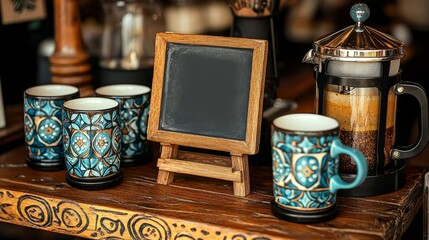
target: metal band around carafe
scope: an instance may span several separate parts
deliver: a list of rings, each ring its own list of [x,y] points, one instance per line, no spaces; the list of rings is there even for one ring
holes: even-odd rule
[[[379,111],[379,119],[377,131],[377,147],[376,145],[377,158],[376,175],[382,175],[384,172],[384,163],[385,159],[384,154],[385,136],[387,112],[387,106],[389,91],[392,87],[400,81],[401,77],[401,70],[395,75],[389,77],[390,61],[382,61],[382,76],[375,78],[356,78],[332,76],[326,74],[327,69],[326,69],[328,61],[322,61],[318,67],[317,65],[314,69],[315,78],[317,82],[318,98],[318,114],[325,114],[324,106],[325,98],[324,92],[327,84],[330,84],[353,87],[376,87],[380,90]],[[319,66],[323,67],[319,72]]]

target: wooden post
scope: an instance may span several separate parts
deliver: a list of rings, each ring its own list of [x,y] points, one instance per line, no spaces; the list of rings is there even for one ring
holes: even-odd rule
[[[50,57],[52,78],[51,80],[53,83],[73,85],[79,87],[81,96],[88,96],[93,95],[92,77],[90,73],[91,67],[88,62],[89,58],[89,54],[85,49],[82,38],[78,0],[54,0],[55,48],[54,54]]]
[[[176,145],[161,143],[161,151],[160,158],[163,159],[173,159],[177,158],[178,150],[178,145]],[[157,182],[159,184],[167,185],[173,181],[174,177],[174,172],[159,169],[158,173]]]
[[[239,196],[247,196],[250,192],[250,178],[248,160],[248,155],[236,154],[231,153],[231,155],[232,167],[233,171],[241,171],[241,181],[239,182],[234,181],[233,184],[234,195]]]

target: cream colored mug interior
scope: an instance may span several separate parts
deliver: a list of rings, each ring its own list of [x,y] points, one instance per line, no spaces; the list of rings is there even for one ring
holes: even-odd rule
[[[80,90],[76,87],[68,85],[54,84],[49,84],[47,85],[41,85],[29,88],[25,91],[25,93],[32,96],[45,97],[56,97],[73,94],[78,92]]]
[[[72,110],[91,111],[100,111],[110,109],[118,106],[118,102],[114,100],[106,98],[94,97],[87,97],[85,98],[81,98],[75,99],[65,102],[63,106],[67,108]]]
[[[315,132],[326,131],[334,129],[339,126],[338,122],[334,119],[326,116],[314,114],[308,114],[302,113],[304,114],[290,114],[282,116],[277,118],[273,121],[273,125],[278,128],[291,131],[304,132]]]
[[[142,95],[150,92],[150,88],[146,86],[133,84],[115,84],[113,85],[109,85],[97,88],[96,91],[97,94],[108,96],[119,96],[117,97],[124,96],[129,96]]]

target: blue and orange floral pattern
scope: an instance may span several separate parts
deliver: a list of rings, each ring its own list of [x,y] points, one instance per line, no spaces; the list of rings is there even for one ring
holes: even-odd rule
[[[124,160],[128,159],[133,160],[137,160],[142,158],[150,152],[150,143],[147,139],[147,127],[149,112],[149,94],[145,94],[139,96],[116,98],[112,98],[120,104],[120,112],[122,135],[122,151],[121,158]]]
[[[70,175],[74,177],[81,178],[106,177],[118,173],[120,169],[121,137],[120,122],[118,114],[118,108],[103,112],[98,112],[94,114],[85,113],[85,112],[74,113],[71,111],[64,110],[63,119],[63,136],[65,149],[66,167]]]
[[[329,154],[329,149],[332,142],[337,135],[337,132],[332,132],[328,135],[312,136],[305,136],[286,134],[282,131],[274,130],[272,138],[273,174],[273,183],[275,201],[281,206],[285,208],[300,210],[318,210],[330,207],[335,203],[335,195],[329,191],[329,179],[336,174],[338,174],[338,158],[332,158]]]
[[[61,160],[63,157],[62,126],[61,120],[62,118],[62,104],[68,99],[46,99],[38,97],[24,97],[24,127],[27,157],[33,161],[40,162],[47,162],[51,160]]]

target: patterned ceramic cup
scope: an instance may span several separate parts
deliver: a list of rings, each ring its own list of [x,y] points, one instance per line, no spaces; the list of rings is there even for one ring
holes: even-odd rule
[[[64,154],[62,138],[62,106],[65,101],[79,97],[79,89],[73,86],[52,84],[32,87],[28,89],[24,93],[24,123],[25,139],[27,155],[26,159],[28,166],[40,170],[56,170],[64,168]]]
[[[150,143],[147,139],[147,127],[149,111],[150,88],[142,85],[128,84],[117,84],[100,87],[96,89],[95,93],[97,96],[109,98],[116,100],[120,105],[120,113],[122,133],[122,146],[121,161],[123,165],[132,165],[146,162],[151,160],[150,147]]]
[[[336,201],[336,192],[340,189],[349,189],[357,186],[363,182],[367,173],[367,166],[365,157],[359,151],[343,145],[339,139],[339,125],[336,120],[325,116],[313,114],[289,114],[277,118],[273,121],[272,142],[273,177],[274,200],[271,205],[274,216],[290,221],[306,223],[325,221],[335,217],[338,212],[338,205]],[[339,162],[338,158],[339,154],[348,154],[355,162],[358,170],[354,181],[349,183],[344,182],[338,174]]]
[[[121,136],[121,131],[119,113],[119,105],[116,101],[106,98],[90,97],[71,100],[64,103],[63,108],[63,137],[65,153],[65,159],[67,171],[67,180],[71,186],[82,189],[89,190],[105,189],[113,186],[120,182],[122,178],[120,170]]]

